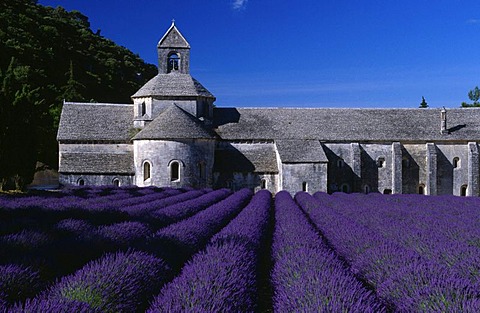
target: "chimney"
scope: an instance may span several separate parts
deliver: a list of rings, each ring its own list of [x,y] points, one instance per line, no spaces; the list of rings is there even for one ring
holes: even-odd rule
[[[448,134],[447,125],[447,113],[445,107],[443,107],[441,111],[441,134]]]

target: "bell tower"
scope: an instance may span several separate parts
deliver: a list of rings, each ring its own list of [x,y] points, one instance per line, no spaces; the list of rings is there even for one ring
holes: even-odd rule
[[[182,74],[189,74],[190,50],[190,45],[175,25],[175,21],[173,19],[171,26],[160,40],[157,46],[158,54],[159,74],[177,73]]]

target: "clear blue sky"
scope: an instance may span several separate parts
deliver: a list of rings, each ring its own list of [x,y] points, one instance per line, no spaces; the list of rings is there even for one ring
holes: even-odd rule
[[[138,54],[147,62],[157,64],[155,45],[169,27],[172,19],[191,45],[191,74],[217,97],[216,106],[283,107],[392,107],[413,108],[418,106],[423,95],[431,107],[458,107],[462,101],[468,101],[467,92],[480,84],[480,1],[476,0],[348,0],[301,0],[295,1],[263,0],[177,0],[166,1],[149,0],[39,0],[40,4],[80,11],[89,18],[93,32],[101,28],[101,34]]]

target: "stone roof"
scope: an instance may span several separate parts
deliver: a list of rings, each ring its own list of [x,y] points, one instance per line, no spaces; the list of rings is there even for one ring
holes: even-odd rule
[[[61,173],[73,173],[96,174],[134,174],[135,172],[134,168],[133,153],[114,154],[89,153],[62,153],[60,158],[59,171]]]
[[[278,173],[278,168],[276,160],[275,148],[273,144],[232,144],[227,148],[217,148],[215,151],[215,157],[214,172],[259,172]]]
[[[180,32],[175,25],[173,21],[170,27],[159,41],[157,45],[159,47],[163,47],[184,48],[190,48],[189,44],[185,38]]]
[[[63,106],[56,140],[63,141],[128,141],[130,129],[132,128],[133,109],[133,105],[123,104],[87,103],[74,103],[66,102]]]
[[[369,141],[446,141],[450,140],[473,141],[480,141],[480,109],[472,108],[447,109],[447,126],[449,134],[440,134],[440,109],[321,109],[269,108],[262,109],[246,108],[215,108],[214,117],[216,131],[223,140],[253,140],[292,139],[330,141],[362,142]]]
[[[276,140],[275,143],[282,163],[312,163],[329,162],[326,156],[323,148],[321,144],[318,140]]]
[[[176,105],[172,105],[166,109],[157,117],[151,122],[146,125],[138,134],[133,137],[133,140],[164,139],[214,139],[215,137],[214,133],[205,128],[199,120]]]
[[[154,77],[138,90],[131,98],[142,97],[157,96],[161,97],[163,96],[196,97],[200,96],[205,97],[214,98],[214,96],[200,83],[189,74],[183,74],[175,71],[167,74],[159,74]]]

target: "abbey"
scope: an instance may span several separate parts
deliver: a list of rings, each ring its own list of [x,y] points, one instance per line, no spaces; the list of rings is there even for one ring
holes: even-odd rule
[[[242,108],[214,108],[215,96],[189,74],[190,45],[173,23],[158,43],[158,74],[132,96],[133,104],[87,103],[64,102],[58,133],[60,183],[64,185],[120,185],[231,188],[267,189],[273,192],[285,189],[293,193],[297,191],[408,193],[479,196],[479,169],[480,109],[356,109]]]

